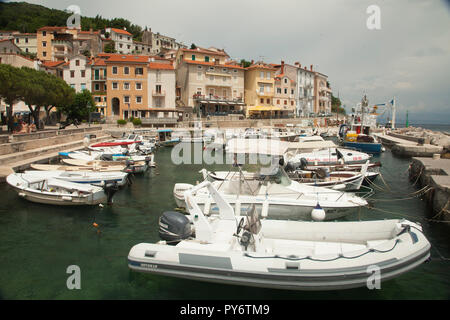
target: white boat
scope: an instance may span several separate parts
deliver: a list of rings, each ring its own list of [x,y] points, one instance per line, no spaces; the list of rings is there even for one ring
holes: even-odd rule
[[[95,205],[106,202],[112,202],[112,196],[117,190],[115,184],[106,184],[102,187],[86,184],[74,183],[52,178],[43,178],[38,176],[21,173],[14,173],[7,176],[7,183],[14,188],[20,197],[32,202],[55,205],[65,205],[69,206],[82,205]]]
[[[30,167],[35,170],[46,171],[52,171],[56,170],[61,171],[67,171],[71,172],[76,171],[88,171],[86,170],[97,172],[97,171],[101,172],[122,171],[126,168],[125,165],[114,165],[116,166],[96,164],[99,162],[101,163],[101,161],[94,161],[94,164],[90,166],[63,165],[59,164],[30,164]],[[69,159],[64,159],[67,161],[79,161],[81,160]]]
[[[120,170],[129,173],[143,173],[147,171],[150,166],[156,166],[152,160],[146,161],[119,160],[114,161],[98,160],[93,160],[71,159],[62,159],[61,161],[66,164],[73,166],[81,167],[94,168],[93,169],[106,167],[115,168],[123,168]]]
[[[333,290],[367,286],[375,270],[381,282],[394,278],[419,266],[430,257],[430,244],[424,235],[421,226],[406,220],[396,220],[341,222],[304,222],[281,220],[260,220],[253,210],[247,217],[238,217],[231,206],[212,185],[209,181],[205,181],[185,193],[189,214],[188,218],[178,212],[166,212],[159,220],[159,234],[163,240],[156,243],[140,243],[132,247],[128,255],[128,267],[135,271],[216,283],[294,290]],[[219,207],[219,214],[209,217],[204,216],[194,194],[206,187]]]
[[[370,155],[360,152],[348,149],[338,148],[323,148],[325,149],[316,150],[306,153],[298,153],[294,155],[290,154],[285,154],[286,162],[295,168],[299,167],[312,166],[336,165],[343,164],[363,164],[370,159]]]
[[[116,182],[118,186],[123,186],[128,183],[127,176],[128,178],[128,173],[118,171],[114,172],[82,171],[66,171],[56,170],[48,171],[30,170],[26,170],[25,173],[27,175],[34,176],[38,178],[47,179],[52,178],[75,183],[88,184],[100,186],[107,182],[112,183]]]
[[[325,220],[334,220],[355,212],[360,208],[368,204],[366,200],[352,193],[348,193],[321,187],[304,185],[290,179],[282,168],[271,168],[269,172],[262,172],[257,180],[249,180],[237,179],[212,182],[214,186],[219,191],[226,201],[232,205],[236,211],[245,214],[255,204],[257,212],[263,217],[278,219],[308,220],[312,219],[311,213],[318,203],[325,211]],[[217,213],[218,207],[213,201],[207,189],[197,190],[194,200],[202,207],[206,214]],[[192,184],[178,183],[174,186],[173,192],[177,207],[186,207],[184,196],[185,191],[195,188]]]

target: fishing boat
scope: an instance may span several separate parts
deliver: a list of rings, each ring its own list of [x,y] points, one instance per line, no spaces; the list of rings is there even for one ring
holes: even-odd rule
[[[227,202],[231,204],[237,212],[245,214],[254,204],[258,213],[263,217],[278,219],[311,220],[315,218],[310,214],[319,201],[325,212],[324,220],[332,220],[340,218],[355,212],[360,208],[368,204],[366,200],[352,193],[343,192],[322,187],[304,185],[290,179],[282,167],[262,168],[258,178],[253,180],[233,179],[213,182],[214,187],[218,190]],[[206,214],[216,213],[218,209],[207,189],[201,189],[196,192],[195,200],[203,209]],[[173,190],[174,198],[178,207],[186,207],[184,195],[186,191],[195,188],[189,183],[176,183]]]
[[[68,165],[80,167],[86,167],[94,169],[97,168],[104,168],[109,167],[116,168],[121,167],[123,172],[134,173],[143,173],[147,171],[150,166],[154,166],[156,165],[152,159],[148,156],[146,161],[121,160],[112,161],[102,160],[94,160],[72,159],[61,159],[62,162]]]
[[[158,132],[159,144],[162,146],[168,147],[172,147],[180,142],[182,140],[179,138],[172,138],[173,129],[159,129]]]
[[[394,278],[419,266],[430,257],[430,244],[424,234],[420,225],[404,220],[359,221],[351,222],[301,222],[297,221],[261,219],[254,209],[246,216],[236,215],[232,207],[213,186],[211,182],[205,181],[185,193],[189,213],[188,217],[178,212],[164,212],[159,221],[159,234],[162,240],[155,243],[139,243],[132,247],[128,254],[128,267],[134,271],[201,281],[258,287],[295,290],[335,290],[366,286],[374,268],[381,282]],[[213,197],[219,208],[218,214],[210,217],[205,216],[194,195],[205,187]]]
[[[117,190],[117,184],[113,183],[105,182],[102,188],[100,187],[88,184],[75,183],[53,178],[44,178],[40,176],[32,175],[24,173],[14,173],[7,176],[6,182],[17,192],[19,196],[29,201],[39,203],[55,205],[71,206],[80,205],[95,205],[106,202],[112,202],[112,197]]]
[[[90,184],[99,186],[103,185],[107,181],[112,183],[116,182],[118,186],[123,186],[129,182],[127,178],[129,173],[119,171],[113,172],[109,171],[109,172],[80,171],[69,171],[53,170],[49,171],[31,170],[27,170],[24,173],[29,176],[33,176],[44,179],[52,178],[75,183]]]

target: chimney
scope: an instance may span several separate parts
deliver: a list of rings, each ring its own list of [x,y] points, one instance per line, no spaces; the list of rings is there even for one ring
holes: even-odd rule
[[[295,62],[294,65],[298,67],[299,65],[300,67],[300,63],[299,62]]]
[[[313,65],[310,65],[310,70],[313,71]]]
[[[281,74],[285,73],[284,72],[284,61],[281,61]]]

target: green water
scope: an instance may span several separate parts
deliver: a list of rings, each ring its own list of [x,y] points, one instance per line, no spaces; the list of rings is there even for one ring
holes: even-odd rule
[[[389,202],[385,200],[401,197],[418,189],[408,181],[407,171],[409,159],[394,158],[388,150],[376,159],[383,163],[382,173],[386,182],[397,194],[378,192],[373,197],[377,208],[406,215],[412,220],[421,222],[425,233],[433,246],[431,261],[398,278],[381,283],[381,290],[369,290],[365,288],[326,292],[298,292],[214,284],[132,272],[127,267],[127,255],[131,247],[137,243],[158,241],[157,224],[159,215],[164,211],[176,207],[171,193],[175,182],[194,183],[202,178],[198,172],[203,165],[172,165],[170,156],[171,148],[159,148],[155,157],[158,167],[141,176],[137,176],[132,186],[117,193],[114,199],[114,205],[110,207],[65,208],[34,204],[18,198],[17,194],[6,184],[0,184],[1,201],[0,206],[0,299],[271,299],[448,299],[450,295],[449,261],[443,261],[436,250],[443,256],[450,257],[450,226],[443,223],[431,223],[422,219],[430,214],[424,202],[418,199]],[[66,270],[69,265],[78,265],[81,269],[81,290],[69,290],[66,286],[67,275]],[[362,220],[393,218],[400,216],[364,209],[359,216]],[[210,170],[229,169],[226,165],[205,166]],[[358,214],[345,218],[349,220],[358,219]],[[99,225],[99,231],[92,225],[94,221]]]

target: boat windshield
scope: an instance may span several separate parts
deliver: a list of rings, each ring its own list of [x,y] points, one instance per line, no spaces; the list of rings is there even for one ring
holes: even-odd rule
[[[292,181],[284,170],[283,168],[278,167],[278,168],[274,170],[272,174],[263,176],[265,181],[267,181],[273,183],[279,184],[286,187],[290,185]]]

